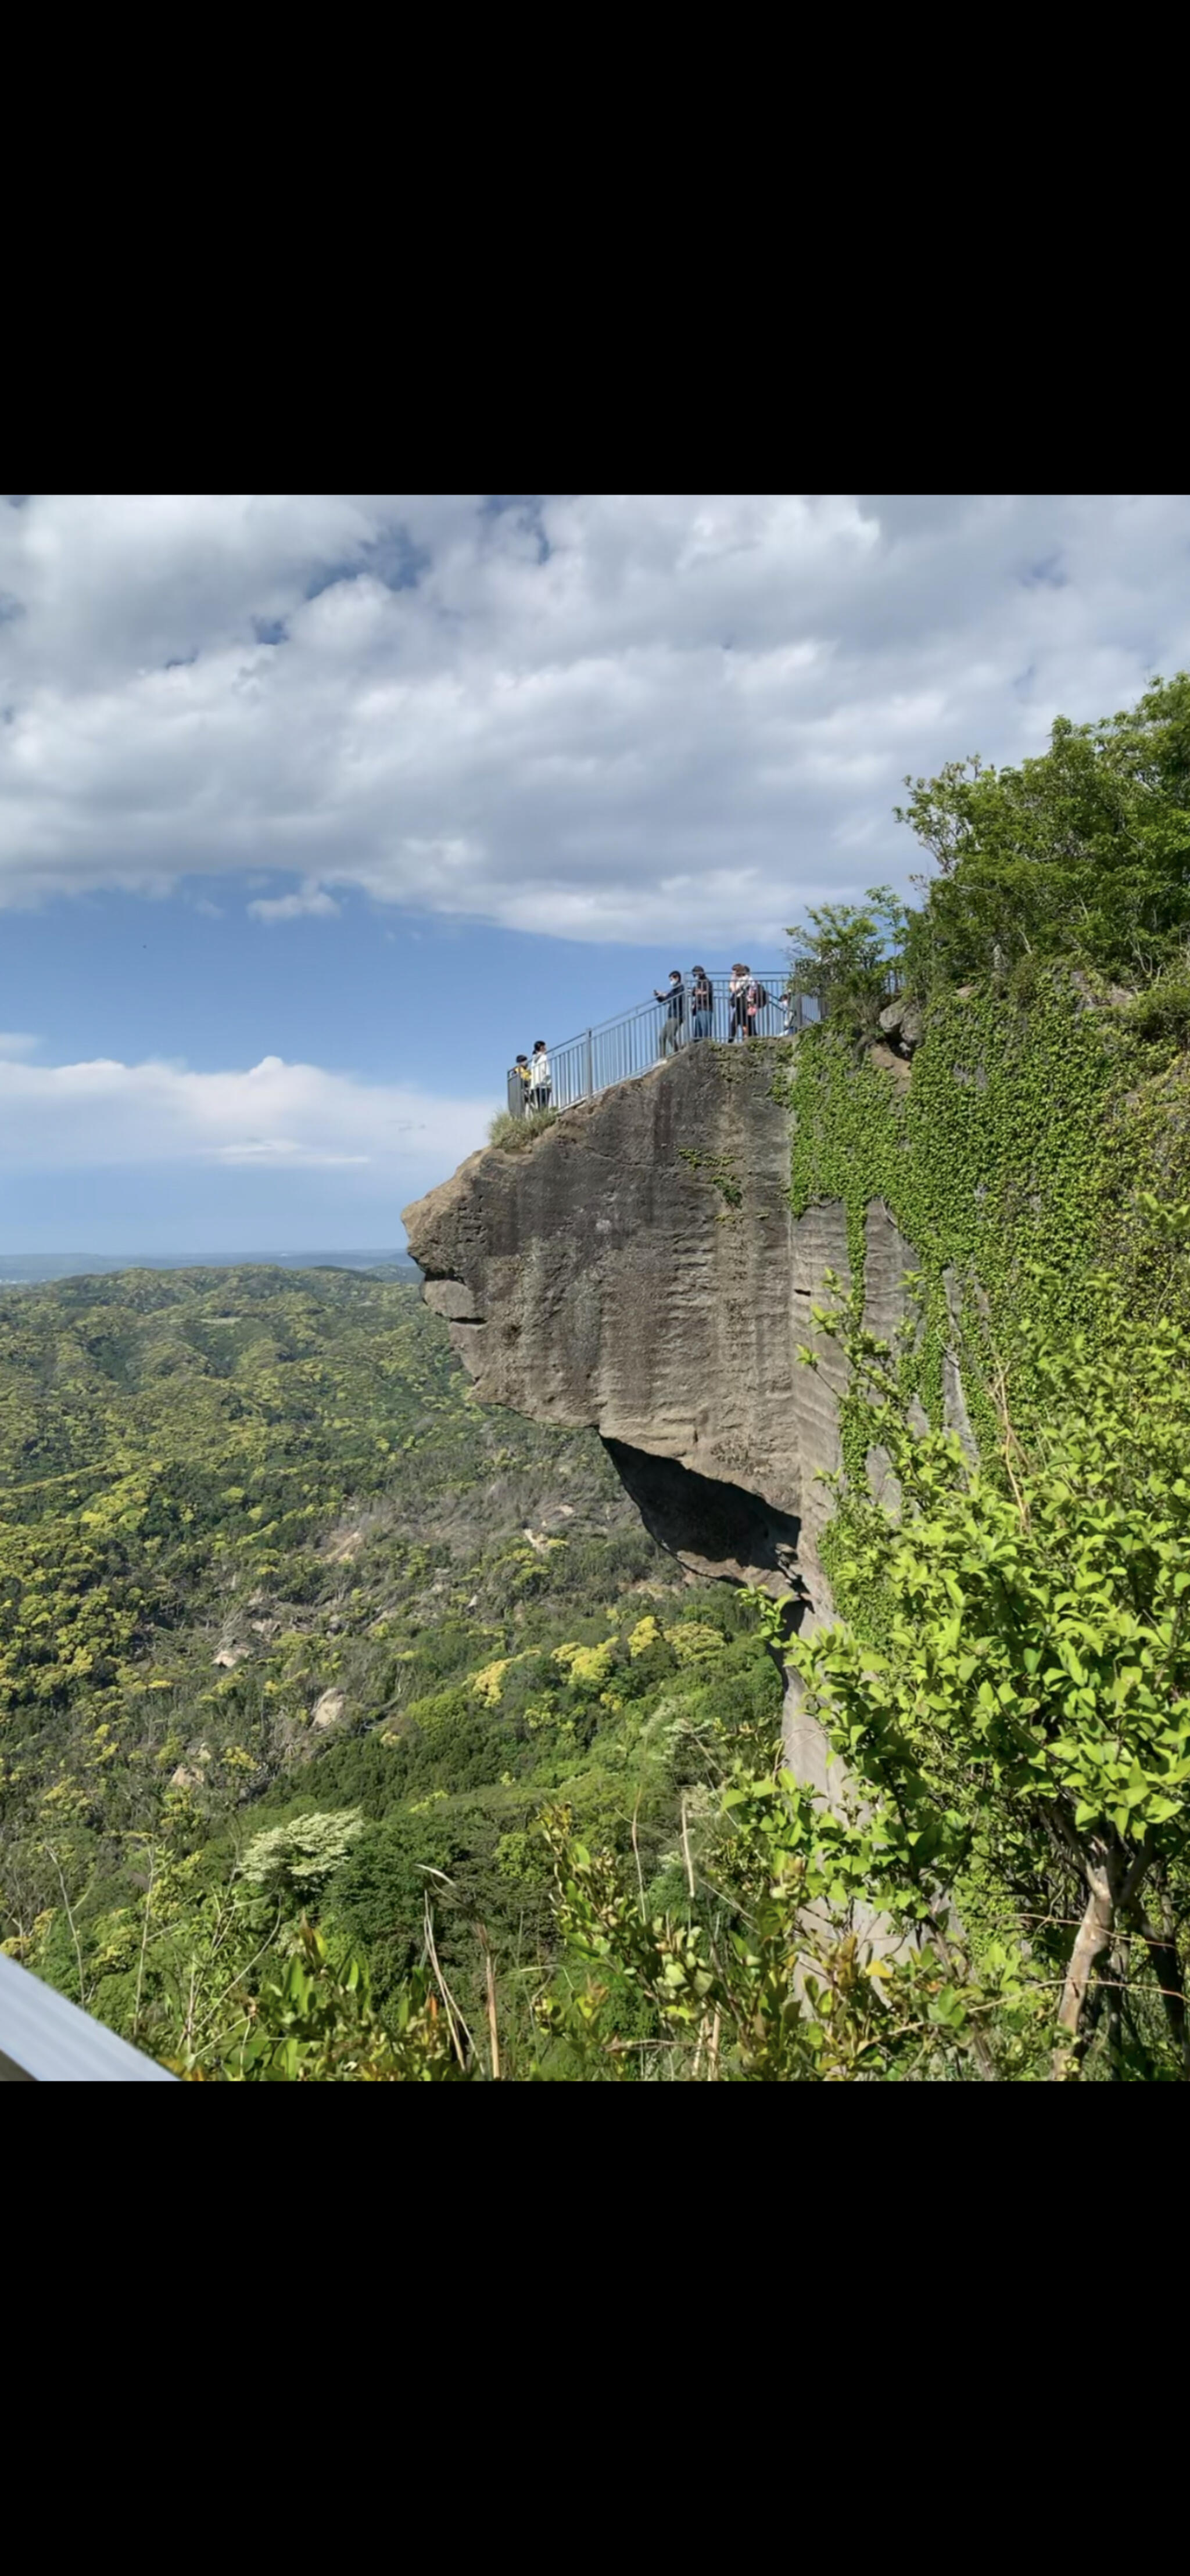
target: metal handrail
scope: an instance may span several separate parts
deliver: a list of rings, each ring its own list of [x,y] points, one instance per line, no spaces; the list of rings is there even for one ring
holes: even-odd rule
[[[178,2081],[170,2072],[4,1954],[0,1952],[0,2081]]]
[[[671,1020],[667,999],[651,998],[547,1050],[551,1075],[549,1107],[565,1109],[617,1083],[644,1075],[667,1055],[706,1036],[721,1043],[748,1036],[732,1009],[729,974],[709,975],[713,999],[709,1029],[695,1030],[688,983],[682,1021]],[[767,1037],[795,1034],[819,1013],[812,996],[789,992],[790,969],[753,970],[769,995],[768,1005],[758,1013],[751,1034]],[[515,1066],[507,1072],[507,1106],[514,1116],[524,1115],[527,1103],[525,1086]]]

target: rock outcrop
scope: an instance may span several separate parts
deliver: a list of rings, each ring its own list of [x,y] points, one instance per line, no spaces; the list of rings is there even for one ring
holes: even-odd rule
[[[833,1344],[816,1338],[810,1309],[824,1298],[827,1270],[849,1278],[845,1210],[831,1202],[791,1215],[787,1047],[758,1043],[733,1049],[703,1045],[568,1112],[525,1151],[484,1150],[404,1215],[412,1253],[426,1275],[425,1299],[444,1318],[481,1398],[563,1426],[595,1426],[650,1529],[693,1569],[800,1591],[807,1610],[827,1615],[831,1607],[818,1547],[830,1503],[817,1475],[840,1465],[837,1401],[845,1368]],[[887,1334],[904,1312],[899,1282],[914,1258],[880,1202],[867,1214],[868,1321]],[[809,1343],[820,1351],[818,1374],[798,1365],[798,1348]]]

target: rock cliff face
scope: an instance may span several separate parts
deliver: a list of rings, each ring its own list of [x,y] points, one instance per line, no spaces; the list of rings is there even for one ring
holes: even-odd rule
[[[426,1301],[444,1317],[482,1398],[559,1425],[596,1427],[648,1526],[693,1569],[801,1591],[808,1611],[831,1611],[818,1545],[829,1504],[816,1472],[839,1466],[837,1399],[843,1366],[832,1344],[820,1345],[822,1374],[798,1366],[797,1347],[815,1341],[810,1315],[828,1269],[849,1276],[844,1210],[826,1203],[795,1219],[790,1210],[786,1047],[761,1043],[731,1049],[702,1045],[566,1114],[526,1152],[483,1151],[404,1215],[412,1253],[426,1274]],[[887,1334],[904,1311],[900,1280],[914,1258],[880,1202],[867,1213],[868,1321]]]

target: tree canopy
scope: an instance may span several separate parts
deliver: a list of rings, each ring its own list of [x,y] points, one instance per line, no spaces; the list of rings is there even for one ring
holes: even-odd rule
[[[1021,958],[1077,958],[1105,975],[1133,984],[1182,958],[1190,925],[1190,674],[1154,681],[1134,707],[1093,723],[1056,718],[1046,752],[999,770],[975,757],[949,763],[933,779],[906,777],[909,799],[897,812],[932,858],[937,875],[920,883],[924,899],[908,925],[907,961],[910,981],[924,988],[940,977],[958,983],[1009,968]]]

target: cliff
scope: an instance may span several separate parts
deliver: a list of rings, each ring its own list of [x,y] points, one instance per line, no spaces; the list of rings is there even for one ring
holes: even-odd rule
[[[800,1592],[807,1608],[822,1616],[831,1606],[819,1545],[829,1506],[817,1472],[840,1465],[838,1402],[843,1367],[831,1343],[820,1344],[821,1373],[798,1365],[798,1347],[817,1343],[810,1316],[829,1269],[849,1277],[847,1213],[838,1201],[790,1209],[790,1045],[759,1043],[743,1049],[701,1046],[567,1113],[524,1152],[486,1149],[404,1214],[412,1252],[426,1274],[425,1300],[444,1318],[481,1398],[559,1425],[596,1427],[649,1528],[692,1569]],[[880,1200],[864,1215],[867,1321],[887,1334],[903,1310],[901,1278],[914,1259]]]
[[[826,1272],[861,1285],[867,1327],[888,1341],[907,1312],[906,1273],[915,1272],[915,1331],[901,1377],[914,1419],[952,1425],[970,1451],[999,1432],[977,1361],[989,1334],[1003,1345],[1042,1276],[1058,1330],[1081,1329],[1088,1280],[1122,1224],[1129,1275],[1167,1277],[1169,1256],[1137,1226],[1146,1198],[1190,1187],[1190,1083],[1173,1039],[1167,1055],[1122,1016],[1117,1002],[1054,974],[1023,1002],[974,987],[939,996],[926,1014],[889,1006],[880,1043],[863,1048],[839,1031],[811,1030],[799,1041],[698,1047],[566,1114],[522,1152],[485,1151],[405,1214],[412,1250],[482,1398],[559,1425],[596,1427],[649,1530],[693,1570],[801,1595],[803,1628],[836,1615],[827,1573],[845,1561],[847,1503],[838,1527],[820,1473],[840,1468],[896,1507],[882,1453],[867,1449],[861,1409],[848,1405],[845,1366],[833,1342],[818,1343],[819,1370],[799,1366],[798,1347],[817,1344],[810,1309],[827,1301]],[[786,1701],[786,1751],[796,1774],[831,1793],[824,1742],[793,1686]],[[963,1383],[958,1357],[966,1349],[976,1363]]]

